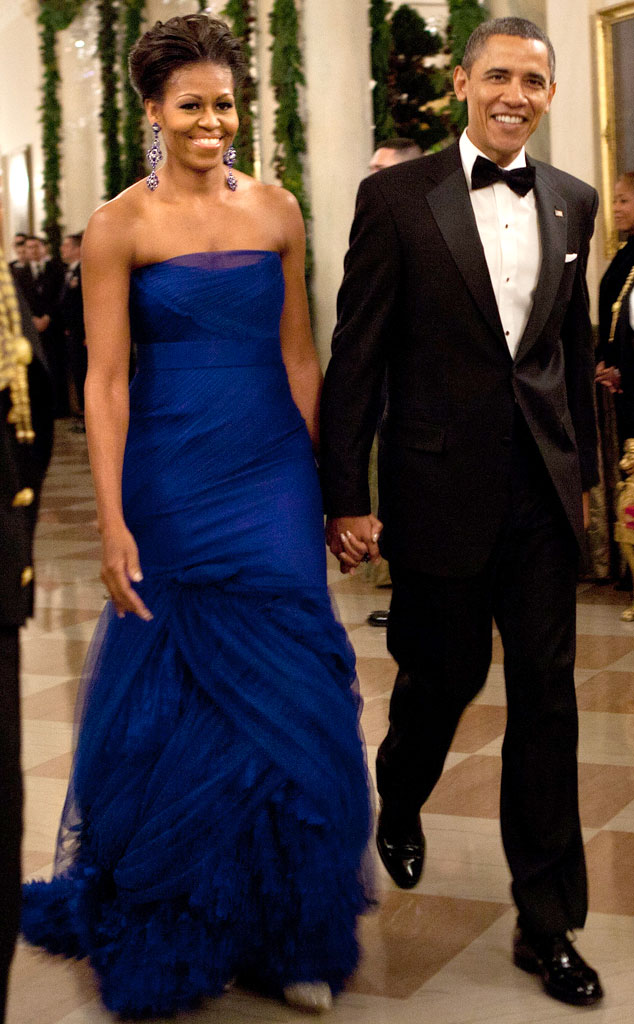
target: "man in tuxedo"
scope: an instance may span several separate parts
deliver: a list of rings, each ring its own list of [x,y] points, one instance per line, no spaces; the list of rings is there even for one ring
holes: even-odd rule
[[[394,586],[386,642],[398,665],[388,733],[377,754],[377,781],[381,802],[377,841],[382,860],[395,882],[405,889],[418,883],[425,847],[418,813],[437,782],[462,712],[484,685],[491,660],[493,617],[504,644],[508,715],[502,758],[501,827],[518,915],[513,958],[518,966],[540,976],[548,994],[568,1003],[587,1006],[602,997],[599,978],[569,942],[568,930],[583,927],[587,910],[586,872],[578,808],[576,747],[578,726],[573,674],[577,559],[584,537],[583,495],[597,480],[592,347],[585,269],[598,201],[595,190],[566,173],[526,158],[524,146],[553,100],[555,59],[550,40],[526,19],[506,18],[485,22],[471,36],[454,80],[456,95],[468,105],[468,127],[458,143],[444,151],[372,174],[361,183],[338,305],[338,322],[323,391],[321,463],[330,547],[348,572],[363,558],[378,559],[380,523],[370,515],[367,466],[383,379],[387,370],[388,404],[382,421],[379,469],[381,550],[388,557]]]
[[[43,244],[37,236],[28,236],[25,243],[25,266],[13,268],[13,275],[30,309],[54,381],[56,416],[65,416],[68,412],[66,358],[65,347],[59,320],[56,316],[57,305],[64,280],[64,270],[60,260],[46,259]]]
[[[61,255],[66,267],[64,280],[59,299],[59,310],[65,342],[68,371],[69,403],[71,412],[77,420],[77,430],[83,430],[84,396],[84,385],[87,368],[87,353],[86,349],[81,276],[81,251],[82,233],[65,235],[61,245]]]
[[[414,140],[404,137],[395,137],[385,141],[375,150],[370,161],[369,170],[372,173],[385,168],[423,155],[421,148]]]
[[[13,247],[15,255],[15,259],[8,264],[12,272],[17,267],[23,267],[25,263],[24,249],[27,236],[21,232],[17,232],[14,236],[13,243]]]

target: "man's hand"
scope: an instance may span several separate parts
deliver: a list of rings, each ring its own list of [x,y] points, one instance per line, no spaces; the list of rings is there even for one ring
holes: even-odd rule
[[[48,327],[50,325],[51,319],[49,315],[46,314],[42,316],[33,316],[32,318],[38,333],[43,333]]]
[[[330,550],[339,559],[341,572],[353,574],[358,565],[363,561],[380,562],[381,558],[377,542],[383,527],[381,522],[372,515],[355,517],[339,517],[328,520],[326,528],[326,537]]]
[[[622,393],[621,380],[621,371],[615,366],[606,367],[604,362],[599,362],[596,367],[595,377],[595,381],[606,387],[611,394]]]

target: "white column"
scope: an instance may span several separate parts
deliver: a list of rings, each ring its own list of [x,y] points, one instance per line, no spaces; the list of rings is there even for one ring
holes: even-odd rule
[[[308,155],[307,167],[312,213],[312,234],[315,262],[313,290],[314,302],[314,327],[317,346],[324,366],[330,353],[330,341],[336,318],[336,296],[343,272],[343,264],[359,181],[366,174],[372,150],[372,114],[371,101],[368,6],[365,0],[304,0],[302,22],[306,81],[306,112]]]

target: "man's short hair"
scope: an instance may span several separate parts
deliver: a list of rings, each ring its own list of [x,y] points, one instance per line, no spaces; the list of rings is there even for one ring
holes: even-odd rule
[[[14,242],[21,240],[22,242],[26,241],[27,237],[26,233],[20,232],[16,232],[14,236]]]
[[[627,189],[634,192],[634,171],[626,171],[618,175],[617,182],[623,182]]]
[[[376,148],[379,149],[383,148],[390,149],[397,151],[402,151],[415,148],[420,150],[419,145],[413,139],[405,137],[394,137],[379,143]]]
[[[467,42],[461,65],[469,76],[474,63],[481,55],[490,37],[497,35],[514,36],[530,40],[537,40],[543,43],[547,48],[551,84],[555,81],[556,60],[554,48],[547,34],[533,22],[524,18],[512,17],[506,17],[484,21],[472,33]]]
[[[76,246],[80,246],[82,242],[83,232],[77,233],[67,233],[64,237],[71,240]]]

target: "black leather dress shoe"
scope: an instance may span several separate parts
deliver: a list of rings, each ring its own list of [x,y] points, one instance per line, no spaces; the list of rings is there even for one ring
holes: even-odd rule
[[[397,822],[382,809],[379,816],[377,832],[377,846],[382,862],[393,880],[400,888],[407,889],[413,888],[418,882],[422,872],[425,850],[425,842],[418,814],[413,821]]]
[[[603,996],[603,991],[596,971],[590,967],[576,951],[566,935],[534,937],[518,926],[514,939],[514,964],[527,972],[540,975],[545,991],[554,998],[572,1005],[587,1006],[598,1002]]]
[[[387,609],[379,609],[371,612],[368,616],[366,621],[370,625],[376,627],[387,627],[389,612]]]

